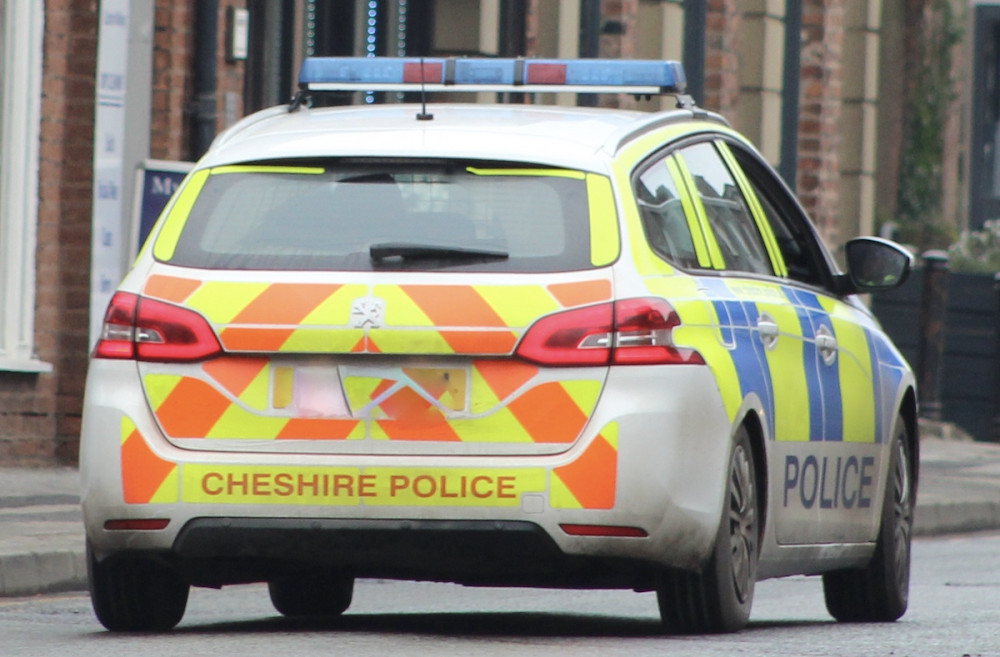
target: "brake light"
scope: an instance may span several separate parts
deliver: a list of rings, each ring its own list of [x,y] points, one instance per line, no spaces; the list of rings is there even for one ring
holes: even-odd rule
[[[613,330],[613,305],[609,303],[567,311],[544,317],[529,328],[516,351],[517,355],[527,360],[546,365],[605,365],[609,363],[611,342]]]
[[[107,309],[99,341],[95,349],[95,356],[104,358],[123,359],[133,358],[135,350],[133,340],[134,333],[135,311],[139,296],[120,292],[114,295]]]
[[[94,357],[101,358],[169,362],[181,362],[202,360],[221,352],[221,347],[212,329],[204,317],[192,310],[125,292],[119,292],[114,295],[107,310],[100,338],[95,349]]]
[[[554,366],[621,365],[642,364],[704,364],[704,360],[696,350],[673,346],[672,331],[681,322],[673,308],[662,298],[635,298],[580,308],[544,317],[531,326],[523,338],[516,352],[519,357],[540,364]]]
[[[672,330],[681,323],[677,313],[666,301],[656,298],[640,299],[621,300],[615,303],[616,330],[615,337],[615,348],[612,354],[612,363],[620,364],[704,364],[704,360],[696,350],[674,347],[672,339]]]

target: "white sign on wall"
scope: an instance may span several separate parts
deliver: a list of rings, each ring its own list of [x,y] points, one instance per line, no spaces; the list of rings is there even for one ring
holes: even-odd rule
[[[94,344],[98,337],[107,305],[122,276],[123,232],[123,200],[126,75],[129,31],[129,0],[101,0],[97,69],[94,158],[94,186],[93,193],[90,310],[90,345]]]

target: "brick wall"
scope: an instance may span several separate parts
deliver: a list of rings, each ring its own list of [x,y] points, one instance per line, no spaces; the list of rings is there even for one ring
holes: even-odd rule
[[[639,0],[603,0],[601,7],[602,17],[602,26],[599,45],[599,54],[600,58],[619,59],[632,59],[636,57],[637,47],[637,35],[636,24],[639,4]],[[632,96],[622,95],[601,94],[597,98],[598,105],[604,107],[634,108],[637,103]]]
[[[193,0],[174,2],[170,0],[155,0],[153,52],[152,94],[150,137],[150,156],[157,159],[184,160],[189,158],[189,126],[185,109],[190,97],[192,86],[190,71],[191,53],[193,49],[193,32],[190,24],[193,13]]]
[[[601,58],[624,59],[634,58],[636,50],[635,35],[636,35],[635,24],[638,12],[639,0],[603,0],[601,9],[604,22],[600,39],[599,49]]]
[[[822,235],[831,244],[838,243],[838,195],[840,179],[840,163],[839,152],[843,95],[843,71],[841,63],[844,34],[844,0],[803,0],[803,46],[801,56],[801,98],[799,132],[799,157],[798,190],[800,199]]]
[[[740,64],[738,39],[742,17],[737,0],[708,0],[706,17],[705,70],[705,107],[729,117],[735,116],[739,99],[740,79]]]
[[[540,16],[541,8],[539,4],[541,0],[527,0],[526,5],[525,46],[525,51],[524,55],[527,57],[539,57],[539,45],[540,37],[545,38],[540,33]]]
[[[152,158],[172,160],[189,160],[193,158],[190,145],[191,117],[187,109],[193,101],[194,87],[193,72],[196,34],[193,24],[195,17],[195,0],[155,0],[152,107],[150,134]],[[238,118],[243,116],[244,66],[243,62],[227,62],[225,58],[226,20],[227,6],[246,7],[246,0],[222,0],[218,5],[218,46],[216,54],[217,87],[216,100],[216,131],[220,132],[226,127],[224,109],[227,96],[233,101],[232,110]]]
[[[40,139],[39,194],[36,264],[36,315],[35,342],[38,358],[53,365],[52,374],[0,373],[0,462],[36,465],[76,462],[84,381],[87,368],[93,140],[94,86],[97,46],[97,6],[88,0],[46,0],[45,9],[42,115]]]
[[[226,17],[227,7],[231,6],[241,8],[246,6],[246,2],[242,0],[220,0],[219,28],[217,56],[217,132],[222,132],[226,127],[227,112],[231,117],[238,119],[244,115],[244,81],[245,61],[240,61],[231,62],[226,60],[226,41],[229,36],[226,32]]]

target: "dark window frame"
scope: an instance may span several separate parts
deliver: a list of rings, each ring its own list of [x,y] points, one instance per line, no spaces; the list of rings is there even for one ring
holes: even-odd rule
[[[707,130],[679,139],[650,152],[633,167],[630,178],[633,201],[638,205],[638,192],[639,176],[655,163],[663,161],[687,147],[698,143],[722,141],[727,145],[765,210],[765,216],[777,238],[778,234],[766,209],[768,205],[784,219],[783,225],[788,227],[797,241],[805,247],[805,255],[814,265],[814,279],[739,271],[685,266],[668,258],[653,248],[643,225],[644,235],[651,250],[672,266],[689,273],[700,275],[733,276],[773,279],[821,291],[827,295],[841,296],[837,283],[838,267],[796,197],[773,168],[750,146],[729,134]],[[780,253],[788,266],[786,252],[783,248]],[[729,164],[723,159],[723,164],[729,169]]]
[[[806,247],[804,255],[815,267],[812,276],[807,278],[789,276],[784,279],[793,283],[819,289],[828,294],[839,296],[836,280],[838,268],[811,221],[794,194],[783,180],[758,153],[737,140],[722,136],[765,210],[765,218],[770,224],[786,266],[795,265],[790,260],[787,246],[782,244],[780,237],[781,231],[775,229],[773,218],[766,212],[769,205],[781,219],[783,225],[799,245]]]

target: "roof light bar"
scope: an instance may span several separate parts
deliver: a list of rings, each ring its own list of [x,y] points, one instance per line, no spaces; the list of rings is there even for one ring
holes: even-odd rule
[[[300,73],[299,86],[303,91],[412,91],[422,87],[427,91],[567,92],[572,93],[627,93],[645,95],[684,94],[687,80],[678,61],[584,59],[580,60],[487,58],[468,58],[314,57],[305,59]]]

